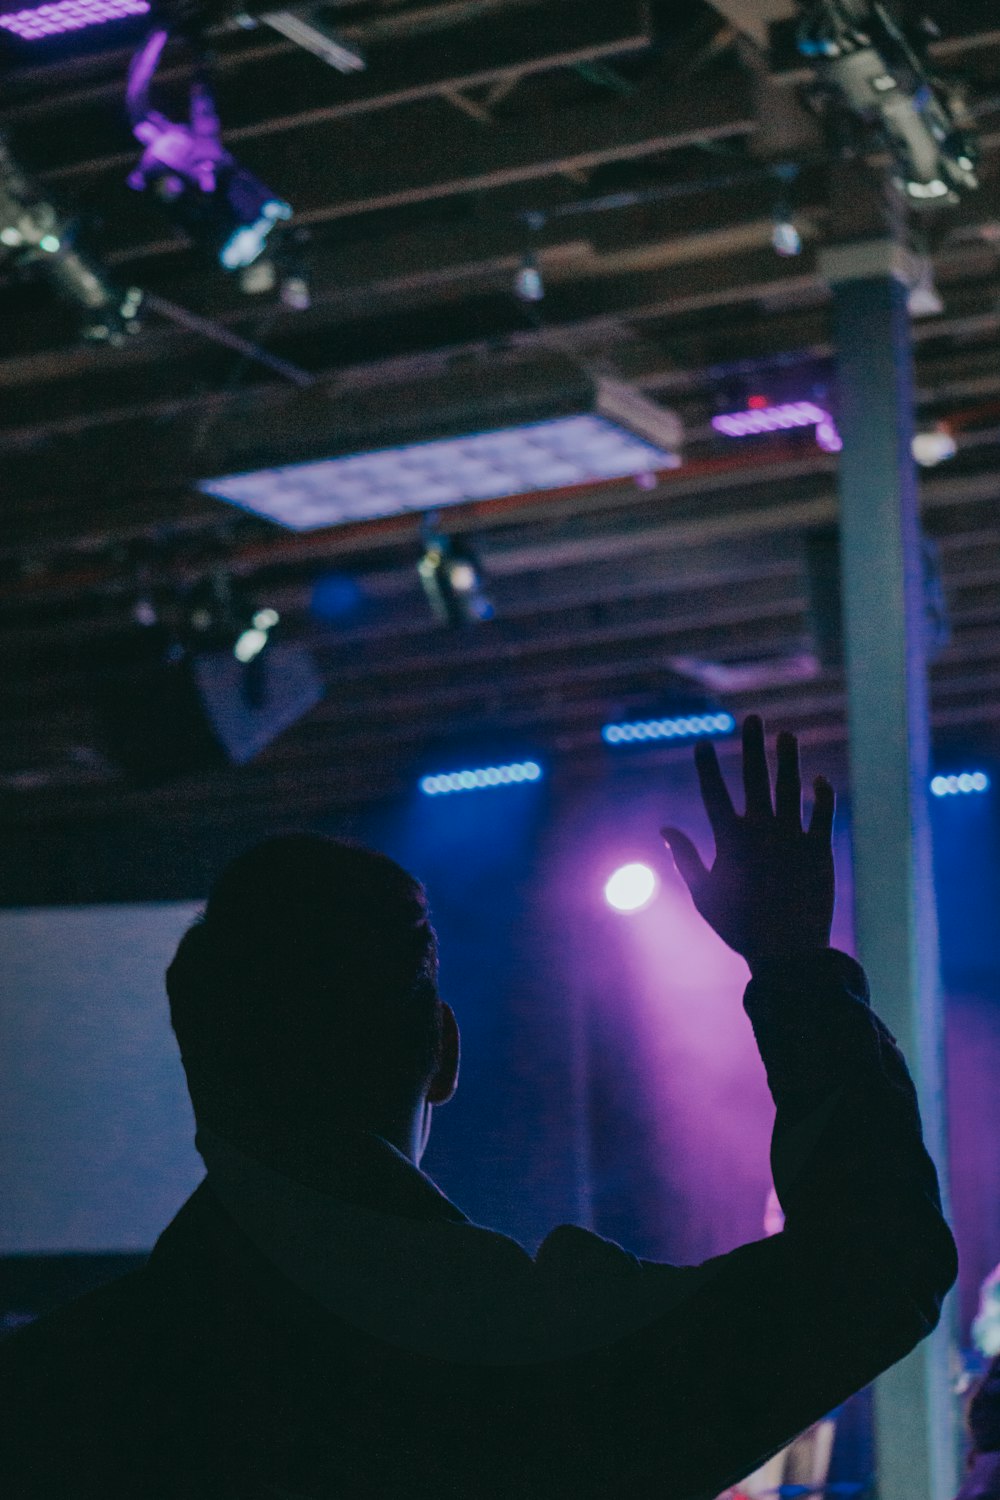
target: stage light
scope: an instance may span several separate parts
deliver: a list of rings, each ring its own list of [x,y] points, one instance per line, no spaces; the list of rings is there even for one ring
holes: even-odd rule
[[[711,419],[711,424],[715,430],[729,437],[742,437],[798,428],[806,428],[830,421],[830,414],[812,401],[801,401],[762,406],[753,397],[746,411],[717,415]]]
[[[724,736],[734,732],[736,725],[734,717],[727,712],[719,711],[676,716],[664,718],[614,723],[603,726],[602,737],[607,745],[616,746],[665,741]]]
[[[142,294],[137,288],[118,289],[112,285],[99,265],[76,248],[71,227],[14,160],[4,139],[0,136],[0,265],[6,262],[44,279],[63,299],[77,308],[81,317],[80,328],[84,338],[117,342],[137,330]]]
[[[542,778],[542,769],[537,762],[529,760],[509,764],[441,773],[422,777],[419,782],[420,790],[427,796],[447,795],[452,793],[484,790],[536,782]]]
[[[0,15],[0,26],[23,41],[33,41],[77,31],[116,20],[148,14],[151,8],[147,0],[54,0],[46,4]]]
[[[819,79],[865,122],[874,128],[893,157],[896,183],[915,205],[957,200],[960,194],[977,189],[976,165],[979,145],[959,92],[926,72],[921,41],[912,40],[879,0],[816,0],[807,8],[797,34],[800,52],[816,60]]]
[[[814,427],[817,445],[826,452],[836,453],[842,450],[843,442],[831,413],[816,403],[807,400],[769,405],[764,398],[751,396],[746,411],[720,414],[711,419],[711,424],[715,430],[728,437],[739,438],[800,428]]]
[[[278,223],[291,217],[291,207],[240,165],[222,143],[220,122],[206,82],[196,75],[190,87],[190,125],[172,121],[150,107],[149,89],[169,34],[164,30],[154,31],[130,65],[126,94],[133,133],[144,147],[140,161],[126,181],[135,191],[151,190],[178,224],[196,242],[214,254],[226,270],[240,270],[252,264],[262,253],[268,238]]]
[[[256,611],[253,615],[251,625],[239,634],[233,647],[233,653],[238,661],[247,664],[257,658],[269,644],[270,632],[280,621],[279,613],[270,607]]]
[[[957,452],[957,443],[952,433],[943,424],[915,433],[912,442],[912,451],[915,461],[922,467],[933,467],[954,457]]]
[[[492,619],[496,611],[486,592],[485,582],[479,565],[469,546],[460,540],[443,536],[429,535],[424,553],[417,564],[418,574],[431,609],[441,623],[452,626],[472,624]]]
[[[828,418],[816,425],[815,436],[817,444],[823,451],[830,453],[837,453],[843,450],[843,440],[833,420]]]
[[[294,442],[295,460],[273,468],[247,462],[245,469],[198,481],[201,491],[299,531],[501,498],[629,478],[679,467],[682,427],[674,413],[613,382],[593,380],[567,359],[530,354],[499,363],[495,370],[443,376],[369,395],[362,429],[355,409],[341,429],[358,436],[338,454],[324,454],[315,410],[321,394],[308,392]],[[243,447],[249,457],[269,451],[258,424],[252,435],[244,425],[228,449]],[[400,430],[399,445],[385,441],[392,430]],[[329,424],[336,429],[336,411],[330,410]]]
[[[789,218],[781,217],[775,219],[772,231],[772,244],[775,251],[780,257],[787,258],[796,257],[802,253],[803,246],[801,236],[795,225]]]
[[[930,788],[933,795],[939,798],[948,796],[987,792],[990,787],[990,779],[983,771],[976,772],[935,776],[931,781]]]
[[[636,912],[648,906],[656,891],[656,877],[649,867],[640,863],[633,863],[621,867],[612,874],[605,886],[605,897],[609,905],[617,911],[624,913]]]
[[[519,300],[528,303],[538,303],[545,299],[545,286],[536,256],[528,252],[519,268],[515,280],[515,294]]]

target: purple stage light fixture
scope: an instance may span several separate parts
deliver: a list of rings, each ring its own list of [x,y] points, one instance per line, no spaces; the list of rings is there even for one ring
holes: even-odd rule
[[[724,736],[733,733],[737,723],[731,714],[721,711],[684,715],[664,718],[606,724],[602,729],[602,737],[606,744],[614,746],[665,741]]]
[[[933,795],[938,798],[975,793],[984,793],[990,789],[990,778],[983,772],[977,772],[946,775],[937,775],[931,780],[930,788]]]
[[[126,95],[133,132],[144,148],[140,162],[126,181],[136,191],[151,190],[193,240],[213,252],[226,270],[239,270],[252,264],[264,249],[266,241],[279,222],[291,218],[291,207],[240,165],[222,143],[220,122],[206,82],[196,75],[190,89],[190,124],[174,122],[150,107],[149,90],[169,34],[163,29],[154,31],[130,65]]]
[[[509,764],[423,776],[419,781],[420,790],[429,797],[469,791],[477,791],[537,782],[542,778],[542,769],[537,762],[529,760]]]
[[[759,406],[752,401],[747,410],[714,416],[711,424],[715,430],[727,436],[737,438],[810,427],[814,427],[817,444],[825,451],[833,453],[841,451],[843,443],[831,413],[812,401],[801,401]]]
[[[117,20],[148,14],[151,8],[147,0],[53,0],[53,2],[0,15],[0,26],[23,41],[34,41],[65,34]]]
[[[645,908],[652,901],[657,885],[655,873],[643,863],[631,863],[616,870],[606,883],[604,895],[609,905],[615,910],[622,913],[633,913]]]

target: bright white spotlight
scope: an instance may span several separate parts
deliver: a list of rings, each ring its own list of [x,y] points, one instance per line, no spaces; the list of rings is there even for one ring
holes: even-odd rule
[[[648,905],[654,895],[657,883],[654,872],[645,864],[633,863],[621,867],[612,874],[605,887],[605,897],[611,907],[618,911],[626,913],[637,911]]]
[[[233,654],[240,663],[247,664],[255,659],[268,644],[268,635],[265,630],[249,629],[241,634],[233,646]]]

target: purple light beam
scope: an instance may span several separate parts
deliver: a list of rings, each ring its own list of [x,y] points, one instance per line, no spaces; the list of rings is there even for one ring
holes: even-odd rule
[[[31,41],[68,33],[115,20],[147,14],[150,10],[149,0],[52,0],[54,2],[0,15],[0,26],[23,40]]]

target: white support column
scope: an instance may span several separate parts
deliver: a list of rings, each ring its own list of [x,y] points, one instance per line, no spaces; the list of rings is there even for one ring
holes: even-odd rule
[[[839,424],[844,443],[839,474],[843,621],[849,712],[856,934],[859,956],[870,977],[875,1007],[901,1043],[917,1084],[929,1150],[938,1168],[947,1205],[947,1143],[943,1053],[943,1019],[929,813],[930,746],[923,575],[917,481],[911,450],[913,427],[913,369],[906,282],[908,266],[897,242],[890,237],[831,247],[823,257],[823,271],[833,290],[839,369]],[[877,1382],[875,1393],[877,1487],[880,1500],[952,1500],[959,1483],[957,1403],[951,1392],[952,1313],[950,1302],[938,1331]]]

